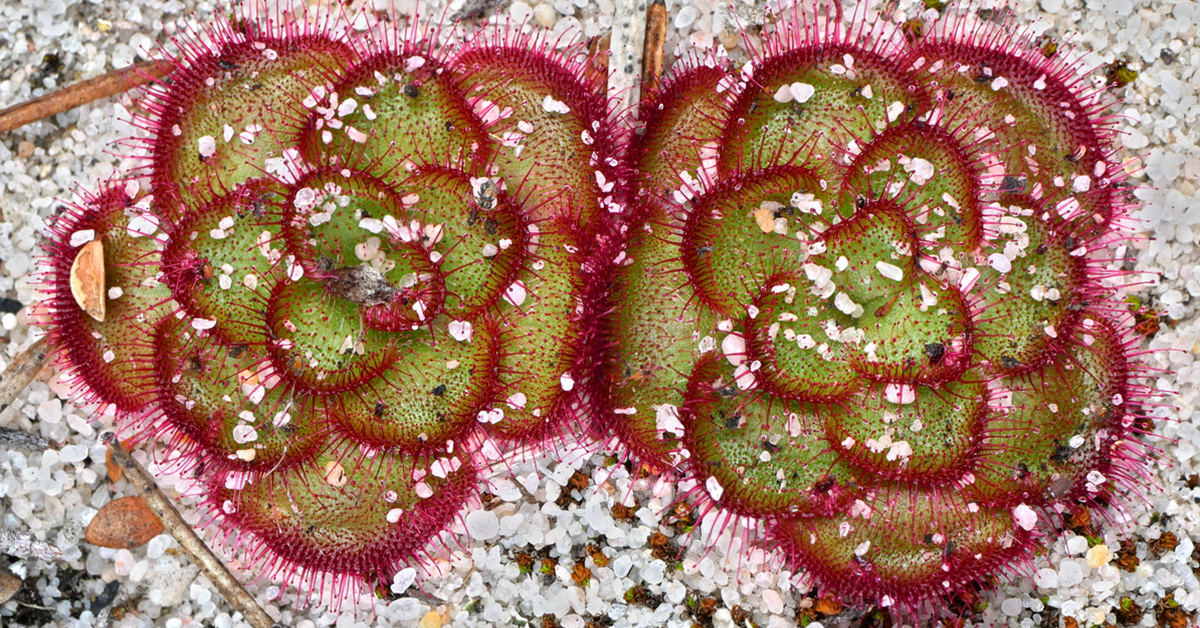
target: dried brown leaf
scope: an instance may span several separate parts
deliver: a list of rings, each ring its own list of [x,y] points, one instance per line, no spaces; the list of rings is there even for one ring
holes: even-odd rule
[[[0,604],[3,604],[13,597],[22,587],[22,580],[5,569],[0,569]]]
[[[87,541],[93,545],[115,549],[128,549],[140,546],[164,531],[164,525],[140,496],[128,496],[110,502],[101,508],[86,530],[85,536]]]
[[[106,292],[103,245],[100,239],[94,239],[81,247],[75,258],[70,271],[70,286],[73,297],[82,310],[99,322],[105,321],[105,310]]]

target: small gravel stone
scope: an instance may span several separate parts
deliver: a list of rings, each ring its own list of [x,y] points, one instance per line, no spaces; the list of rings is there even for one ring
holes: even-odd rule
[[[777,615],[781,614],[784,609],[784,603],[779,593],[772,589],[766,589],[762,591],[762,598],[768,612]]]
[[[549,4],[543,3],[539,3],[533,7],[533,15],[536,22],[544,28],[552,29],[558,21],[558,14],[554,7]]]
[[[620,578],[627,576],[631,569],[632,565],[632,559],[627,554],[622,554],[615,559],[611,564],[611,567],[615,575]]]
[[[1098,544],[1090,549],[1087,554],[1086,559],[1087,563],[1090,568],[1097,569],[1104,565],[1106,565],[1113,559],[1113,554],[1106,544]]]
[[[1043,568],[1038,570],[1034,578],[1035,584],[1042,589],[1053,589],[1057,588],[1059,581],[1058,576],[1058,572],[1050,568]]]
[[[674,21],[674,27],[681,30],[691,26],[695,21],[699,15],[699,10],[695,7],[691,5],[685,5],[676,15]]]
[[[173,538],[168,534],[160,534],[150,540],[147,544],[147,557],[151,559],[156,559],[162,557],[165,553],[167,549],[171,545]]]
[[[39,420],[53,424],[59,423],[62,419],[63,415],[63,410],[62,403],[58,398],[53,398],[47,400],[39,405],[37,411]]]
[[[648,584],[658,584],[662,582],[666,569],[666,563],[661,560],[657,559],[652,561],[643,568],[640,573],[642,580]]]
[[[486,510],[476,510],[467,514],[465,518],[465,522],[467,530],[471,537],[477,540],[484,541],[490,540],[498,535],[500,530],[500,521],[494,512]]]
[[[517,24],[521,24],[531,17],[533,11],[531,6],[524,2],[517,1],[512,3],[509,7],[509,17]]]
[[[186,596],[191,583],[199,573],[199,568],[193,565],[181,566],[173,556],[166,556],[155,561],[153,566],[155,574],[149,581],[149,588],[147,595],[150,601],[161,606],[170,607],[180,604]]]
[[[415,580],[416,576],[416,570],[410,567],[401,570],[394,576],[390,589],[395,595],[402,595],[412,584]]]
[[[405,621],[416,619],[421,614],[421,606],[419,601],[413,598],[401,598],[388,605],[388,612],[390,616],[398,620]]]
[[[73,463],[80,462],[87,459],[89,452],[88,448],[82,445],[66,445],[59,451],[59,461],[63,463]]]
[[[1066,559],[1060,563],[1058,571],[1058,585],[1061,587],[1071,587],[1081,582],[1083,578],[1083,570],[1077,561]]]

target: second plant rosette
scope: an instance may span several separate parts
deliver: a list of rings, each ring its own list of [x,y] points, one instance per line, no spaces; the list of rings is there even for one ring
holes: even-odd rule
[[[1126,173],[1111,158],[1112,125],[1099,116],[1104,91],[1084,85],[1076,68],[989,24],[948,17],[923,33],[884,22],[846,26],[831,13],[780,23],[759,54],[737,70],[711,59],[684,64],[640,108],[646,129],[630,150],[639,194],[615,291],[621,297],[611,326],[617,342],[604,424],[638,460],[681,471],[694,483],[693,497],[762,529],[790,566],[833,595],[911,608],[1022,564],[1068,509],[1106,505],[1140,450],[1129,440],[1141,411],[1129,401],[1142,397],[1119,304],[1112,299],[1102,256],[1130,203],[1122,189]]]

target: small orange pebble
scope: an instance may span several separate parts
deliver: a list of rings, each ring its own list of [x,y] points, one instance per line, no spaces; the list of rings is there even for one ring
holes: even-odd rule
[[[76,302],[82,310],[98,322],[104,322],[106,311],[106,291],[103,244],[100,239],[94,239],[80,248],[71,267],[69,279],[71,292]]]
[[[760,230],[764,233],[772,233],[775,228],[775,212],[773,208],[766,206],[762,206],[754,211],[754,218]]]
[[[90,523],[85,533],[86,540],[93,545],[114,549],[129,549],[141,546],[164,531],[164,525],[140,496],[128,496],[114,500],[103,506]]]
[[[348,477],[342,465],[336,461],[331,460],[325,464],[324,468],[325,478],[326,482],[333,487],[338,488],[345,486],[348,482]]]
[[[817,599],[813,607],[816,612],[824,616],[831,616],[839,614],[843,609],[842,603],[830,597],[822,597]]]
[[[259,383],[259,378],[256,371],[249,369],[244,369],[238,373],[238,383],[244,387],[256,387]]]
[[[5,569],[0,569],[0,604],[7,602],[23,587],[23,581]]]
[[[418,625],[421,628],[437,628],[443,625],[443,620],[440,614],[436,611],[431,610],[423,617]]]

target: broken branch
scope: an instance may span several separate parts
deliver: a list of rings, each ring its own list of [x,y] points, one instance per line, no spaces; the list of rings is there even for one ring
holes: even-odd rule
[[[664,0],[654,0],[647,10],[647,15],[644,45],[642,84],[643,92],[655,92],[660,89],[663,70],[663,58],[665,41],[667,29],[667,13]]]
[[[62,551],[52,544],[38,540],[29,532],[6,529],[0,529],[0,553],[22,559],[34,558],[46,562],[56,561],[62,559]]]
[[[0,134],[20,127],[144,84],[168,74],[175,66],[174,62],[163,60],[151,60],[138,63],[128,68],[113,71],[92,79],[84,81],[0,110]]]

